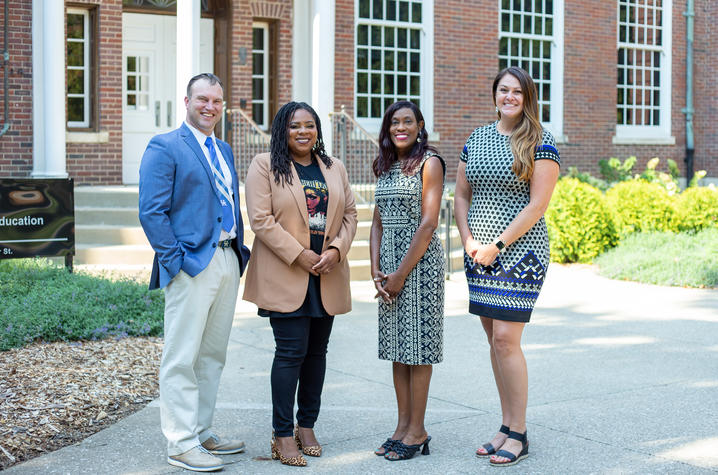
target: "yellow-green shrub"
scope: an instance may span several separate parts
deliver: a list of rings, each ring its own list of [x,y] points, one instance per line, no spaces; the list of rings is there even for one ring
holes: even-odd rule
[[[677,205],[679,228],[682,231],[696,232],[706,228],[714,227],[718,229],[718,188],[712,187],[696,187],[688,188],[680,194],[677,200]]]
[[[548,209],[545,215],[547,223],[551,249],[551,259],[556,262],[571,262],[590,263],[594,257],[618,243],[618,237],[613,218],[604,196],[599,190],[574,178],[563,178],[558,181]]]
[[[664,187],[656,183],[650,183],[640,180],[631,180],[616,184],[606,192],[606,199],[616,218],[616,225],[621,236],[635,232],[660,231],[678,231],[678,221],[674,199]]]

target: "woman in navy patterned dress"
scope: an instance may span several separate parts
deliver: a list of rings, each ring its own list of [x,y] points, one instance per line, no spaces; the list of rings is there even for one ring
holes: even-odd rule
[[[498,73],[493,84],[493,96],[499,120],[486,126],[477,128],[468,139],[460,158],[455,195],[455,217],[465,251],[465,266],[470,298],[469,312],[479,316],[489,341],[491,363],[502,407],[502,426],[493,439],[477,449],[476,456],[491,456],[490,463],[494,465],[513,465],[528,455],[528,441],[526,435],[526,411],[528,384],[526,363],[520,345],[523,328],[528,321],[542,285],[549,260],[549,242],[543,215],[548,205],[558,177],[560,160],[552,135],[540,127],[536,89],[530,75],[518,67],[509,67]]]
[[[412,102],[402,101],[389,106],[384,116],[379,137],[380,153],[372,166],[378,179],[375,194],[376,201],[370,239],[371,268],[379,302],[378,322],[379,332],[379,358],[392,361],[393,376],[398,408],[398,421],[394,433],[375,453],[391,461],[411,458],[422,445],[422,454],[428,454],[429,437],[423,424],[433,364],[441,362],[443,353],[444,284],[444,257],[440,240],[435,232],[438,225],[445,169],[444,162],[427,143],[428,136],[420,110]]]

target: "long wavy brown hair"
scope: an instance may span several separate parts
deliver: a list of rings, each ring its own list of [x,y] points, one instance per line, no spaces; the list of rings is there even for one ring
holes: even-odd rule
[[[529,74],[523,69],[515,66],[511,66],[500,71],[495,78],[492,87],[494,104],[496,105],[496,94],[499,82],[508,73],[518,80],[523,96],[523,112],[522,117],[510,135],[510,144],[514,159],[512,170],[521,181],[529,181],[533,175],[535,150],[542,140],[543,130],[539,120],[537,94],[535,83]],[[500,120],[501,113],[497,112]]]

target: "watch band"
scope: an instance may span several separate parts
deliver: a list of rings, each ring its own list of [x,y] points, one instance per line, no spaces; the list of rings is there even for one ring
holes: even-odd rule
[[[493,242],[493,243],[498,249],[501,253],[505,251],[506,246],[504,242],[498,238],[496,238]]]

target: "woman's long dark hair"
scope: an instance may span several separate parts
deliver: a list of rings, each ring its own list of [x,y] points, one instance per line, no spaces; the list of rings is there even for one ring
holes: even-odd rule
[[[288,144],[289,140],[289,125],[295,112],[300,109],[304,109],[312,115],[317,128],[317,140],[312,150],[313,153],[320,158],[327,168],[331,167],[332,161],[325,150],[319,116],[311,106],[303,102],[296,102],[292,101],[282,106],[275,115],[272,125],[270,144],[270,149],[271,169],[273,173],[277,184],[282,182],[292,185],[292,172],[293,160],[291,156]]]
[[[389,130],[391,126],[391,122],[394,115],[397,111],[403,108],[408,108],[412,110],[417,124],[424,121],[423,115],[418,107],[413,103],[409,101],[398,101],[393,104],[385,111],[379,135],[379,144],[380,150],[378,155],[373,162],[372,167],[375,176],[378,177],[390,169],[393,163],[397,161],[398,159],[394,144],[391,139]],[[436,149],[428,144],[428,134],[424,126],[419,131],[417,139],[402,166],[403,173],[409,175],[414,173],[417,166],[428,150],[438,154]]]

